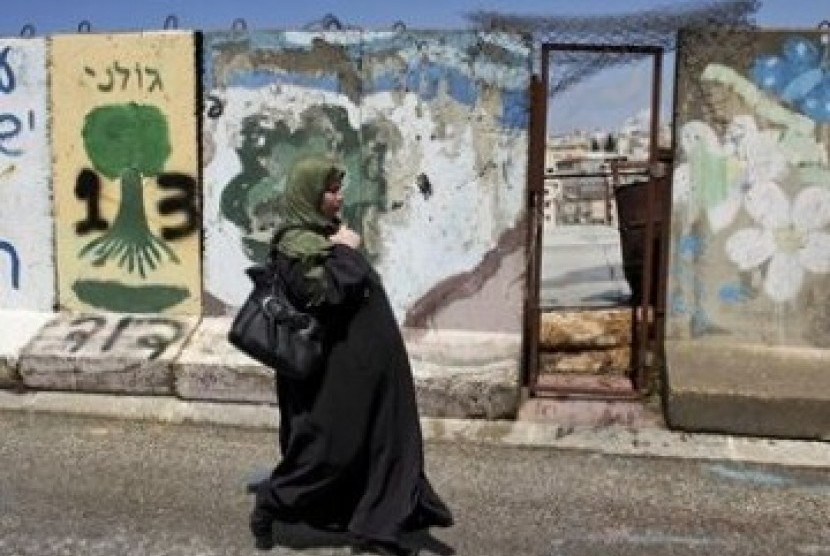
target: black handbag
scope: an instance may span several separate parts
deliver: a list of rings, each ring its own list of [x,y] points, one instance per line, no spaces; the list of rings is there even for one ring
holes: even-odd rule
[[[267,264],[251,266],[246,271],[253,283],[253,289],[233,320],[228,336],[229,341],[238,349],[259,362],[292,379],[306,379],[316,373],[324,364],[323,331],[321,324],[314,316],[297,309],[286,296],[284,283],[275,268]]]

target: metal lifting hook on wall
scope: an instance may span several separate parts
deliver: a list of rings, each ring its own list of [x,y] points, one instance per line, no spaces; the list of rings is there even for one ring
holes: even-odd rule
[[[173,29],[178,29],[179,23],[178,17],[174,14],[169,14],[166,18],[164,22],[164,30]]]
[[[30,38],[35,35],[35,29],[34,25],[30,24],[25,24],[21,29],[19,33],[21,37]]]
[[[343,26],[338,18],[332,14],[326,14],[323,18],[321,23],[323,28],[327,30],[342,30]]]
[[[324,15],[321,19],[312,22],[304,26],[304,30],[320,30],[327,31],[342,30],[343,26],[339,19],[331,13]]]

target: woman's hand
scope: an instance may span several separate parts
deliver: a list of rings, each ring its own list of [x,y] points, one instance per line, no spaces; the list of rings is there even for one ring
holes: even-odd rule
[[[339,228],[337,232],[328,238],[331,242],[348,246],[356,250],[361,244],[361,236],[344,224]]]

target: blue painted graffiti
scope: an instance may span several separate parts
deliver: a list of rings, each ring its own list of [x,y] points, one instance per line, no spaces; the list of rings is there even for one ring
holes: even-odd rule
[[[332,74],[314,75],[306,75],[298,72],[284,73],[261,69],[251,71],[239,72],[230,72],[227,81],[229,86],[255,90],[270,85],[277,85],[284,84],[333,92],[339,92],[340,84],[338,77]]]
[[[502,108],[501,125],[506,128],[511,129],[527,129],[529,122],[529,112],[530,108],[529,101],[529,96],[526,91],[520,90],[507,90],[502,93]]]
[[[15,115],[6,113],[7,114],[0,114],[0,153],[14,157],[22,154],[21,149],[13,149],[5,146],[5,142],[18,136],[22,128],[22,125],[19,118]]]
[[[20,118],[16,115],[11,113],[0,113],[0,154],[13,157],[20,156],[23,152],[19,149],[14,149],[6,145],[8,141],[17,137],[23,129],[23,125]],[[0,93],[5,94],[10,94],[14,92],[16,87],[16,80],[15,73],[9,60],[9,55],[11,51],[11,47],[7,46],[4,48],[0,49]],[[29,111],[28,118],[29,127],[33,129],[35,124],[33,111]]]
[[[732,305],[744,303],[752,296],[744,285],[739,283],[726,283],[719,288],[718,295],[719,299],[725,304],[730,304]]]
[[[672,292],[670,300],[670,308],[671,314],[676,315],[685,315],[689,310],[688,305],[684,296],[682,290]]]
[[[711,321],[707,313],[701,308],[697,308],[692,314],[690,323],[691,333],[693,337],[699,337],[705,335],[712,327]]]
[[[12,287],[18,291],[20,288],[20,261],[16,250],[13,245],[5,241],[0,240],[0,251],[4,251],[8,253],[11,261],[11,277]]]
[[[830,45],[824,43],[820,44],[802,36],[794,36],[785,40],[778,54],[758,56],[750,69],[751,78],[761,88],[779,97],[782,101],[791,105],[804,114],[819,122],[830,122],[830,68],[827,63],[830,52]]]
[[[526,129],[528,125],[529,103],[526,86],[520,77],[511,77],[515,68],[528,66],[528,57],[495,43],[489,46],[498,51],[498,58],[488,52],[486,39],[473,32],[453,36],[450,45],[440,33],[424,32],[362,36],[345,34],[329,43],[317,37],[309,44],[299,34],[279,32],[255,32],[251,33],[224,32],[205,34],[203,83],[208,91],[218,87],[237,87],[257,89],[270,85],[289,84],[338,93],[358,88],[353,100],[358,103],[367,95],[385,92],[403,92],[417,95],[427,102],[445,95],[465,106],[474,107],[479,103],[484,92],[493,88],[493,82],[507,76],[510,81],[499,86],[502,98],[500,124],[507,129]],[[277,57],[271,63],[265,52],[290,53],[299,57],[307,56],[310,66],[297,69],[284,68]],[[217,60],[223,51],[248,50],[254,67],[240,67]],[[317,51],[328,53],[336,57],[337,64],[321,64]],[[222,66],[222,73],[215,73],[217,63]],[[505,74],[494,78],[493,72]]]
[[[680,237],[678,241],[678,252],[680,256],[689,259],[693,259],[698,257],[705,251],[705,245],[703,239],[699,236],[688,234]]]
[[[16,81],[14,72],[8,60],[8,56],[12,48],[8,46],[0,50],[0,93],[10,93],[15,90]]]

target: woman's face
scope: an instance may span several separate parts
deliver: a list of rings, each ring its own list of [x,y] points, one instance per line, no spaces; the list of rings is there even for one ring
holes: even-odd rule
[[[320,205],[320,211],[327,219],[333,219],[338,216],[343,204],[342,183],[342,178],[330,181],[323,194]]]

